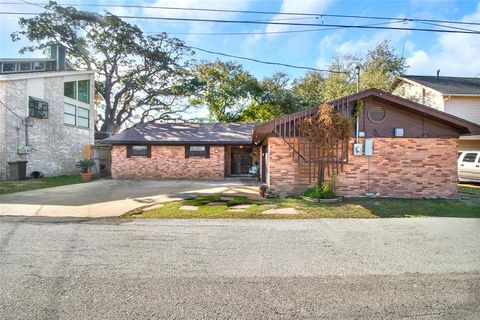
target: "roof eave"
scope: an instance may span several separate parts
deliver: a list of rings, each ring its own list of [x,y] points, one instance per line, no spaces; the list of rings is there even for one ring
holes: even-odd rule
[[[227,145],[248,145],[252,144],[252,141],[143,141],[121,140],[114,140],[116,141],[110,140],[105,139],[103,140],[99,140],[103,143],[114,145],[156,145],[175,146],[198,145],[222,146]]]

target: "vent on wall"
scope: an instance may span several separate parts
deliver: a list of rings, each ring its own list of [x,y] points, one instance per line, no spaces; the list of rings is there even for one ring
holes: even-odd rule
[[[379,123],[384,121],[386,116],[386,112],[385,108],[378,106],[371,106],[368,110],[368,117],[372,122]]]

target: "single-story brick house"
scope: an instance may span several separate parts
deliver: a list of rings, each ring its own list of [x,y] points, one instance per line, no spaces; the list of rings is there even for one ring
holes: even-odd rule
[[[252,143],[253,124],[215,123],[145,123],[126,130],[102,141],[112,145],[112,178],[117,179],[159,179],[163,178],[180,179],[220,179],[237,176],[248,175],[250,168],[254,163],[259,161],[259,147],[255,147]]]
[[[318,174],[318,160],[315,156],[315,147],[304,139],[298,129],[297,122],[316,113],[318,106],[261,124],[222,124],[214,123],[192,124],[141,124],[103,141],[112,145],[112,178],[154,179],[159,178],[192,179],[223,179],[227,177],[247,174],[251,165],[258,161],[262,180],[275,193],[280,195],[297,194],[316,183]],[[393,197],[451,197],[457,193],[457,147],[459,134],[480,134],[480,126],[454,116],[393,95],[376,89],[371,89],[330,102],[336,111],[353,115],[361,100],[363,105],[358,122],[358,143],[354,139],[337,153],[335,161],[337,193],[346,196],[359,196],[370,194]]]

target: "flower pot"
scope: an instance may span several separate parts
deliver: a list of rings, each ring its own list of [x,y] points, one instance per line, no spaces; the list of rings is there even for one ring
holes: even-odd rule
[[[83,173],[84,172],[80,173],[82,181],[88,181],[92,180],[92,178],[93,174],[91,172]]]

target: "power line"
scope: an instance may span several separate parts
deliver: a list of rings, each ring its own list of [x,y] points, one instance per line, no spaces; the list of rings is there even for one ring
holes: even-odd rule
[[[458,30],[469,31],[476,32],[480,32],[480,30],[476,30],[472,29],[463,28],[447,25],[434,23],[426,22],[419,22],[426,25],[440,26],[441,27],[454,29]]]
[[[309,32],[326,31],[331,30],[346,29],[343,27],[333,27],[331,28],[323,28],[307,29],[293,30],[277,31],[255,32],[212,32],[208,33],[204,32],[168,32],[169,35],[197,35],[213,36],[236,35],[251,35],[274,34],[279,34],[298,33]],[[384,25],[396,23],[405,23],[402,21],[398,21],[394,22],[388,22],[371,24],[367,24],[367,26],[372,25],[372,26],[377,25]],[[162,32],[147,31],[143,33],[152,34],[160,33]]]
[[[427,19],[415,18],[408,18],[373,16],[352,15],[317,13],[293,12],[264,11],[252,10],[215,9],[211,8],[198,8],[176,7],[145,5],[112,4],[76,3],[61,3],[60,5],[65,6],[82,7],[80,6],[89,7],[136,8],[151,9],[173,10],[184,11],[216,12],[231,13],[260,14],[271,15],[283,15],[306,16],[313,16],[339,18],[362,19],[382,20],[418,22],[430,22],[454,24],[473,25],[480,25],[480,22],[471,22],[448,20]],[[0,2],[0,4],[16,4],[25,5],[28,3],[9,2]],[[40,3],[29,3],[31,5],[40,5]]]
[[[192,46],[186,46],[189,48],[200,51],[216,55],[224,56],[238,59],[247,60],[259,63],[271,65],[276,65],[299,69],[309,70],[319,72],[326,72],[342,74],[350,74],[347,72],[339,71],[323,69],[319,69],[310,67],[293,65],[284,63],[277,62],[273,62],[262,60],[251,58],[228,54],[220,52],[213,51]]]
[[[119,15],[116,17],[123,19],[140,19],[153,20],[174,21],[197,22],[225,23],[228,24],[250,24],[269,25],[292,26],[328,27],[352,28],[357,29],[398,30],[418,31],[425,32],[451,33],[460,34],[480,34],[480,31],[471,31],[451,30],[437,29],[419,28],[399,27],[377,26],[354,25],[338,24],[323,24],[303,23],[262,21],[242,20],[233,20],[211,19],[183,18],[162,17],[142,16],[129,16]],[[1,15],[38,15],[38,13],[22,12],[0,12]]]
[[[4,107],[5,105],[5,108],[17,117],[23,121],[24,119],[24,118],[20,116],[6,105],[3,101],[0,100],[0,102]]]

